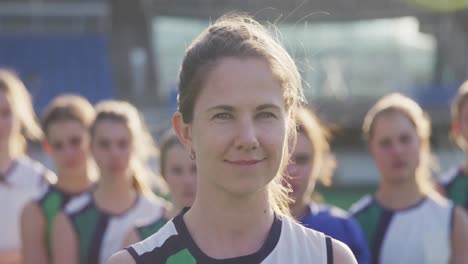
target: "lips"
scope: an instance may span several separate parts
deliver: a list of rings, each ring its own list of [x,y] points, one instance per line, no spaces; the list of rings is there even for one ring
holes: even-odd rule
[[[226,162],[233,165],[243,166],[247,166],[256,165],[266,159],[264,158],[262,159],[251,159],[233,160],[225,160],[225,162]]]

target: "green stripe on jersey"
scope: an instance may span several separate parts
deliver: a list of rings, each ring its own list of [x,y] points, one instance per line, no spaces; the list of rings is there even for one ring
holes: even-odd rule
[[[79,237],[79,255],[80,263],[86,264],[87,260],[89,256],[91,244],[93,241],[94,236],[97,231],[97,227],[100,219],[102,217],[102,213],[98,211],[95,206],[87,206],[81,211],[75,214],[71,215],[71,219],[76,231],[76,233]]]
[[[52,233],[53,221],[58,212],[63,208],[66,198],[65,200],[66,195],[55,188],[51,186],[49,189],[40,200],[39,204],[44,214],[46,222],[46,237],[45,235],[46,243],[46,247],[47,253],[50,258],[51,255],[51,241]]]
[[[166,264],[196,264],[196,260],[187,249],[184,249],[171,256],[167,259]]]
[[[373,202],[371,202],[372,204],[360,211],[355,214],[354,216],[361,226],[365,234],[368,243],[370,249],[375,241],[376,234],[381,217],[383,213],[383,209],[379,206]]]

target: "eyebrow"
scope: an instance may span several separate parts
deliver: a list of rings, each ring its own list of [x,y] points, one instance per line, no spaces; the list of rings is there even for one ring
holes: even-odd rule
[[[233,106],[227,105],[216,105],[218,106],[211,107],[206,111],[222,110],[230,112],[234,112],[235,108]],[[280,107],[274,104],[263,104],[257,107],[256,106],[256,111],[260,111],[271,108],[276,110],[279,111],[280,109]]]

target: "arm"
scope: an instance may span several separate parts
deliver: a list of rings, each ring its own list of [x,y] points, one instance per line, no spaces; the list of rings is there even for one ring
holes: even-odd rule
[[[78,264],[79,260],[78,253],[78,239],[76,234],[68,217],[64,212],[60,212],[56,217],[54,222],[53,229],[52,249],[53,263],[58,264]]]
[[[129,233],[128,233],[124,242],[123,248],[125,248],[131,245],[140,241],[141,241],[141,238],[140,238],[136,229],[137,228],[132,228]]]
[[[466,250],[466,246],[468,243],[468,216],[466,212],[461,207],[456,207],[454,212],[453,227],[451,237],[451,259],[450,264],[459,264],[468,263],[468,251]]]
[[[49,263],[46,246],[46,225],[44,217],[39,206],[36,201],[30,201],[25,207],[22,212],[21,219],[21,230],[22,250],[23,260],[24,264],[45,264]]]
[[[332,238],[333,258],[333,263],[346,264],[357,264],[357,262],[353,254],[349,248],[343,243],[337,240],[333,239]]]
[[[0,264],[21,264],[21,253],[19,249],[0,249]]]
[[[347,220],[347,228],[349,236],[350,236],[349,241],[352,241],[348,245],[352,251],[357,260],[361,264],[371,264],[370,253],[368,246],[364,233],[361,228],[360,224],[351,216],[345,220]]]
[[[107,262],[107,264],[136,264],[135,260],[133,258],[127,250],[122,250],[111,256]]]

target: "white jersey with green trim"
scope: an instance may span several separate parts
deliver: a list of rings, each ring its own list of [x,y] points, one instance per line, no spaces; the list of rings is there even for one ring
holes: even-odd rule
[[[27,202],[38,197],[43,189],[48,185],[47,179],[55,179],[55,174],[38,162],[33,160],[25,156],[15,159],[0,180],[0,211],[2,216],[0,218],[0,249],[15,249],[21,247],[20,234],[20,217],[23,209]]]
[[[431,197],[426,197],[416,204],[407,208],[399,210],[391,210],[383,206],[372,196],[368,195],[351,207],[351,212],[362,228],[366,236],[371,253],[372,263],[385,264],[392,264],[396,263],[407,264],[417,263],[436,264],[448,263],[450,259],[451,249],[451,234],[452,228],[453,206],[452,202],[442,197],[437,196]]]
[[[215,259],[204,254],[191,237],[183,220],[183,212],[167,223],[155,234],[143,241],[135,244],[127,249],[137,263],[196,264],[208,263],[213,264],[239,263],[246,264],[260,263],[265,264],[297,264],[312,263],[323,264],[332,263],[332,254],[331,239],[320,232],[314,231],[288,219],[281,219],[276,216],[265,242],[260,250],[254,253],[249,255],[225,259]]]

